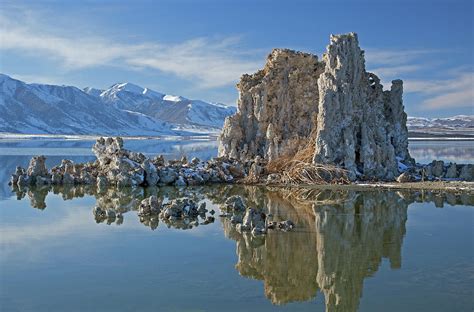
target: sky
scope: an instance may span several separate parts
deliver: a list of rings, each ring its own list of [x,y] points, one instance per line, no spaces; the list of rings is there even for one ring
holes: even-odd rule
[[[0,4],[0,72],[22,81],[104,89],[118,82],[131,82],[163,93],[180,95],[189,98],[236,105],[238,94],[235,85],[242,74],[255,72],[264,66],[266,57],[273,48],[288,48],[317,54],[320,59],[328,44],[330,34],[357,32],[361,47],[365,50],[367,70],[376,73],[381,79],[385,89],[390,88],[390,81],[398,78],[404,80],[404,105],[409,116],[430,117],[444,117],[462,114],[474,115],[474,0],[406,0],[258,1],[207,0],[141,1],[16,1],[2,0]]]

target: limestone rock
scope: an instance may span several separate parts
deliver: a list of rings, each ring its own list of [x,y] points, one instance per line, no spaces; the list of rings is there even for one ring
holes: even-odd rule
[[[444,162],[442,161],[433,160],[431,164],[431,172],[433,176],[439,178],[443,177],[444,173]]]
[[[456,163],[449,163],[451,164],[447,167],[446,172],[444,177],[450,179],[457,178],[458,176]]]
[[[160,183],[164,184],[168,184],[172,183],[176,180],[178,175],[177,174],[175,170],[171,168],[167,168],[159,171],[159,175]]]
[[[305,141],[312,131],[314,124],[313,120],[316,116],[317,112],[318,89],[317,80],[323,69],[323,64],[318,61],[315,55],[284,49],[274,49],[268,57],[264,69],[252,75],[243,75],[237,86],[239,90],[238,111],[236,115],[227,118],[220,136],[219,155],[225,155],[232,158],[244,160],[258,155],[268,159],[272,159],[293,150]]]
[[[142,164],[141,166],[143,169],[145,173],[145,180],[148,186],[155,186],[158,182],[160,178],[157,169],[153,163],[148,159],[146,159]]]
[[[182,177],[184,176],[179,176],[175,183],[175,186],[182,187],[187,185],[187,184],[184,178]]]
[[[372,179],[393,180],[399,173],[398,161],[406,165],[413,165],[415,161],[409,156],[406,117],[402,100],[403,85],[401,80],[394,80],[390,90],[384,91],[379,78],[365,70],[364,52],[360,49],[357,36],[354,32],[344,35],[331,36],[330,43],[321,63],[315,55],[288,50],[276,49],[269,55],[265,68],[252,75],[244,75],[237,86],[239,90],[238,111],[235,115],[227,118],[220,136],[219,155],[242,160],[249,160],[261,155],[267,162],[280,156],[291,155],[306,145],[313,139],[316,143],[313,159],[314,163],[335,165],[347,169],[351,179]]]
[[[474,165],[472,164],[467,164],[463,166],[462,167],[460,171],[459,178],[466,181],[474,181]]]
[[[42,176],[44,177],[48,175],[48,171],[46,167],[45,162],[46,158],[43,156],[34,156],[30,161],[29,166],[27,170],[27,174],[30,176],[34,177],[38,176]]]
[[[331,36],[331,41],[323,58],[325,65],[324,73],[320,77],[318,81],[320,93],[316,137],[316,148],[314,158],[315,163],[331,164],[341,166],[348,170],[350,178],[383,179],[393,180],[398,174],[397,156],[406,162],[411,162],[408,150],[408,142],[406,124],[406,115],[403,110],[402,97],[402,83],[399,79],[392,82],[391,91],[384,91],[379,79],[376,75],[366,72],[365,67],[364,53],[359,47],[357,34],[352,33],[345,35]]]
[[[403,183],[412,182],[416,181],[416,177],[411,173],[407,171],[398,176],[396,180],[398,181],[396,182]]]

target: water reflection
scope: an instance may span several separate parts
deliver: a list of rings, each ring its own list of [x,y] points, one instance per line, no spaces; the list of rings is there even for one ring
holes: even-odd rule
[[[277,215],[292,218],[300,229],[295,233],[270,233],[264,237],[254,237],[246,233],[238,233],[227,220],[223,223],[226,236],[236,241],[238,260],[236,268],[243,276],[264,281],[265,296],[275,304],[285,304],[290,302],[310,300],[316,296],[318,290],[324,294],[327,311],[356,311],[362,294],[364,279],[373,275],[378,269],[383,258],[389,259],[392,270],[402,266],[401,249],[406,230],[407,212],[408,205],[414,202],[433,201],[440,206],[446,201],[453,205],[458,204],[473,205],[474,197],[467,194],[462,195],[428,192],[318,191],[300,191],[280,189],[256,191],[256,188],[244,188],[247,197],[250,201],[259,202],[269,211]]]
[[[466,193],[459,194],[430,191],[380,191],[330,190],[269,188],[252,186],[217,185],[178,189],[173,187],[126,189],[111,188],[99,191],[93,186],[62,187],[57,186],[29,189],[14,188],[18,200],[28,198],[32,207],[39,209],[46,209],[46,198],[50,192],[58,194],[65,200],[86,196],[94,196],[96,200],[95,206],[116,211],[114,218],[96,218],[91,211],[90,219],[98,223],[121,225],[124,221],[124,216],[140,218],[142,224],[155,230],[160,223],[157,217],[140,217],[135,213],[127,213],[137,210],[142,199],[154,195],[166,201],[179,198],[189,198],[196,202],[208,201],[219,208],[230,195],[241,195],[249,206],[262,207],[276,221],[291,219],[298,227],[292,232],[270,232],[263,236],[254,236],[250,233],[236,231],[227,218],[220,219],[226,237],[235,241],[238,260],[235,267],[242,276],[263,281],[265,296],[274,304],[280,305],[292,302],[313,300],[318,292],[323,293],[327,311],[357,311],[362,293],[364,280],[377,272],[384,258],[388,260],[392,269],[402,268],[401,249],[406,232],[407,208],[412,202],[433,202],[440,208],[446,203],[453,205],[474,205],[474,196]],[[178,224],[168,223],[167,227],[186,228]]]
[[[455,162],[459,164],[472,163],[474,162],[474,143],[472,140],[446,141],[420,140],[409,140],[409,147],[410,155],[419,163],[425,164],[430,162],[435,159],[438,160],[442,160],[445,162]]]

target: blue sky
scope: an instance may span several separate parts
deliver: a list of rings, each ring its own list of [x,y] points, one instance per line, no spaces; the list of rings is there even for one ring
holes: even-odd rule
[[[129,81],[161,92],[234,105],[237,98],[235,84],[242,73],[252,73],[263,66],[267,54],[274,48],[288,48],[315,53],[320,57],[329,41],[329,34],[357,32],[361,46],[366,52],[366,68],[379,75],[386,89],[392,79],[401,78],[405,83],[404,101],[407,113],[412,116],[442,117],[458,114],[474,114],[474,23],[474,1],[448,0],[438,1],[398,0],[356,1],[216,1],[14,1],[4,1],[0,2],[0,72],[28,82],[34,82],[105,88],[117,82]]]

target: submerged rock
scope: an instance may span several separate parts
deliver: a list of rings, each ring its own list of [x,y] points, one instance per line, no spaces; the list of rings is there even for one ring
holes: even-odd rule
[[[242,197],[237,195],[233,195],[226,200],[221,208],[225,213],[220,215],[220,216],[228,219],[238,232],[250,232],[254,235],[266,234],[268,229],[275,229],[287,231],[292,230],[294,227],[293,221],[289,220],[283,221],[279,223],[275,222],[267,222],[267,219],[273,215],[267,214],[261,209],[257,209],[252,207],[246,208]]]
[[[225,201],[226,209],[228,210],[240,212],[245,211],[246,208],[245,207],[244,201],[242,197],[237,195],[235,195],[230,197]]]
[[[146,216],[160,213],[162,208],[162,201],[155,196],[156,195],[153,195],[141,201],[140,205],[138,209],[138,215],[142,216]]]

